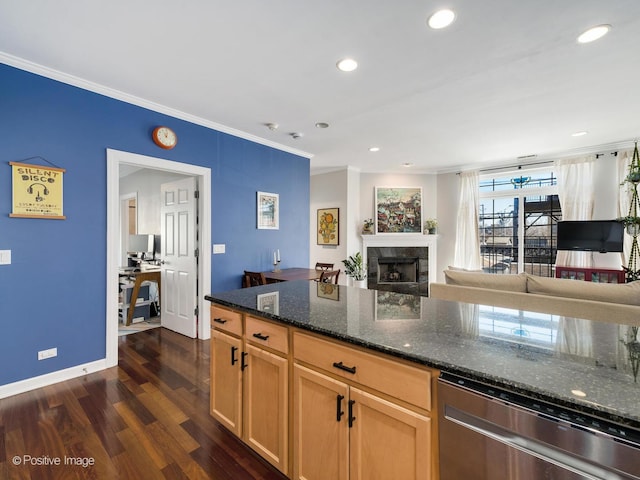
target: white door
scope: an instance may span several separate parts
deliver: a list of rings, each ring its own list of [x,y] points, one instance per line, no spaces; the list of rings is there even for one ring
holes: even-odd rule
[[[161,326],[192,338],[197,337],[197,259],[195,251],[197,234],[196,209],[197,202],[195,197],[196,180],[193,176],[178,181],[161,184],[161,243],[162,273],[161,304]]]

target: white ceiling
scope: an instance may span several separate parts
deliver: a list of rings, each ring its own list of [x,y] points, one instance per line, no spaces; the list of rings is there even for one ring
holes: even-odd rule
[[[539,158],[631,142],[640,134],[640,0],[613,0],[413,0],[204,0],[174,1],[0,0],[0,62],[15,57],[247,134],[251,138],[311,156],[312,173],[352,166],[367,172],[433,172],[515,162],[517,157],[537,154]],[[437,31],[426,27],[427,16],[445,5],[458,13],[452,27]],[[576,37],[585,30],[600,23],[613,25],[609,35],[591,44],[577,44]],[[357,59],[360,68],[350,74],[338,71],[334,64],[347,55]],[[329,122],[327,130],[313,127],[316,122]],[[265,127],[270,121],[280,125],[274,132]],[[584,130],[590,134],[572,138],[571,133]],[[367,148],[375,145],[382,149],[374,155]],[[292,131],[304,133],[300,139],[291,138]],[[410,170],[400,166],[406,162],[415,164]]]

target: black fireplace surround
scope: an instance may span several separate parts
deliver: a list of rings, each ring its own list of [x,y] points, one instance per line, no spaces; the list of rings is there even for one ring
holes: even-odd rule
[[[379,290],[428,296],[429,277],[428,272],[428,247],[367,247],[367,266],[368,270],[367,283],[367,288]]]

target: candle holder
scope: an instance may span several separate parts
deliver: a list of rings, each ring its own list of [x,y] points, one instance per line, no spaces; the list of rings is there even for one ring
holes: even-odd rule
[[[281,271],[279,266],[280,262],[280,260],[278,260],[274,262],[274,270],[272,272],[276,273]]]

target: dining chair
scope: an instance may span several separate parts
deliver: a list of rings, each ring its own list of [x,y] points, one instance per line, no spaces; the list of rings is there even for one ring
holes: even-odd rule
[[[266,279],[263,273],[259,272],[254,272],[244,270],[243,285],[244,288],[262,285],[267,285]]]
[[[317,262],[315,266],[315,269],[318,270],[328,271],[329,270],[333,270],[334,266],[334,264],[332,263],[327,263]]]
[[[339,268],[338,270],[323,270],[320,276],[319,281],[319,282],[324,283],[331,283],[338,284],[338,279],[340,272]]]

